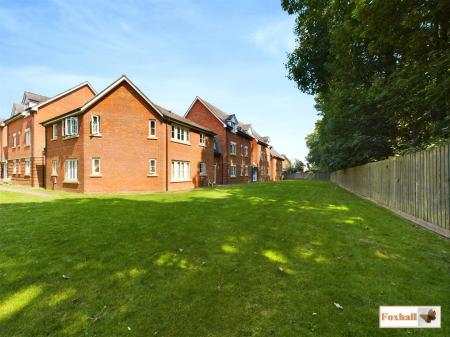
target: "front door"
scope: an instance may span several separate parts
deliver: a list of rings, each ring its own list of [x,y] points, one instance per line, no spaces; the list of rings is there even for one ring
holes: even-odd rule
[[[253,177],[252,181],[254,182],[257,182],[258,178],[258,172],[257,167],[252,167],[252,179]]]

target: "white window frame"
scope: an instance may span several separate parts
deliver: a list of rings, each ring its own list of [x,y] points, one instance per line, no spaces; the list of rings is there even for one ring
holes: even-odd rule
[[[157,176],[157,160],[155,159],[149,159],[149,167],[148,176]]]
[[[24,175],[29,176],[31,175],[31,159],[27,158],[26,160],[25,158],[25,170]]]
[[[230,141],[230,154],[235,156],[236,154],[236,142]]]
[[[101,176],[101,161],[99,157],[93,157],[91,161],[91,175],[94,176]],[[98,173],[96,170],[96,162],[98,162]]]
[[[190,162],[186,161],[177,161],[175,160],[171,162],[171,181],[174,182],[186,182],[190,181]]]
[[[171,140],[177,142],[183,143],[190,144],[190,138],[189,129],[180,126],[175,124],[172,125],[171,136]]]
[[[244,165],[240,165],[240,175],[241,177],[244,176]]]
[[[78,135],[79,134],[78,121],[78,117],[74,116],[76,117],[68,117],[64,119],[63,118],[62,124],[63,136],[66,137],[73,137]]]
[[[100,116],[98,115],[92,115],[91,118],[91,134],[94,135],[100,135]]]
[[[200,133],[200,145],[205,146],[206,146],[206,135],[204,133]]]
[[[156,139],[157,137],[157,126],[156,119],[149,119],[148,124],[148,138]]]
[[[244,157],[248,157],[248,146],[244,146]]]
[[[248,176],[248,165],[245,165],[244,168],[244,175],[247,176]]]
[[[17,159],[18,165],[18,167],[17,174],[19,174],[20,176],[21,172],[21,159]]]
[[[67,182],[74,182],[78,183],[78,160],[76,159],[67,159],[65,162],[65,177],[64,181]]]
[[[199,169],[199,175],[202,176],[206,176],[207,174],[207,166],[205,162],[200,162]]]
[[[13,143],[12,147],[15,148],[17,147],[17,134],[15,133],[13,133]]]
[[[28,129],[25,129],[25,146],[30,146],[31,144],[31,132],[30,128],[26,128]]]
[[[58,127],[57,123],[56,123],[52,125],[52,140],[56,140],[58,137]]]
[[[236,164],[231,164],[230,167],[230,176],[231,178],[235,178],[237,175],[237,171]]]
[[[13,175],[17,174],[17,166],[15,158],[13,161],[13,171],[12,173]]]
[[[57,168],[58,162],[57,160],[52,160],[52,171],[51,175],[52,177],[57,176],[58,176],[57,172]]]

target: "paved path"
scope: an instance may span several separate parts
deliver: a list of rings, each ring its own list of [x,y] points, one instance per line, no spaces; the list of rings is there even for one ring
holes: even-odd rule
[[[53,199],[58,198],[58,196],[44,193],[37,191],[30,190],[28,189],[16,188],[5,185],[1,185],[3,186],[0,186],[0,191],[5,191],[18,193],[25,194],[38,197]]]

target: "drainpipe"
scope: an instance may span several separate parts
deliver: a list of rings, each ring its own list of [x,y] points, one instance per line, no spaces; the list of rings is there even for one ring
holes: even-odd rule
[[[168,124],[166,121],[166,136],[165,134],[166,142],[165,150],[166,154],[166,193],[169,189],[169,164],[168,160],[169,156],[168,155],[169,148],[168,135]]]
[[[34,115],[33,111],[30,111],[31,117],[30,136],[30,142],[31,140],[30,149],[31,154],[30,157],[30,172],[31,182],[31,186],[34,187],[34,166],[35,162],[34,158]]]
[[[228,131],[226,127],[225,128],[225,137],[226,143],[225,141],[224,155],[222,158],[222,184],[224,184],[225,176],[225,166],[224,164],[226,160],[225,161],[225,156],[228,160]]]

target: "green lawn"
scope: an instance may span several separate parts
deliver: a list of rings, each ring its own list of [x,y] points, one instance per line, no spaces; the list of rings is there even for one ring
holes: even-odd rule
[[[122,195],[49,199],[0,191],[0,336],[178,336],[182,337],[221,336],[427,336],[450,335],[450,305],[449,241],[402,220],[388,212],[337,187],[329,182],[307,181],[288,181],[283,182],[150,195]],[[379,330],[378,325],[378,305],[442,305],[443,329]],[[334,302],[343,306],[343,310],[336,309]]]

